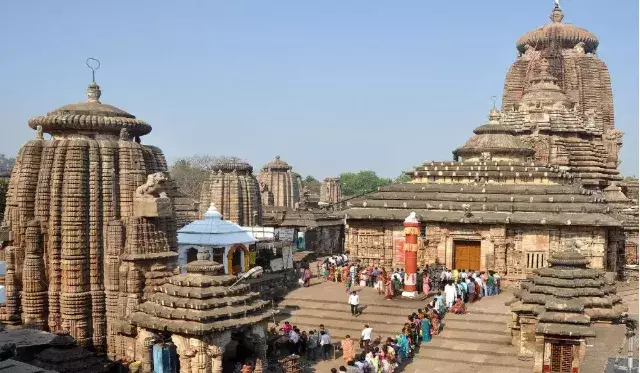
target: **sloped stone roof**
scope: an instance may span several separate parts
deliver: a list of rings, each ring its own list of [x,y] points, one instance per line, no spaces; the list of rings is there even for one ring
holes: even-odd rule
[[[413,210],[421,221],[430,221],[477,224],[490,224],[495,223],[510,224],[558,225],[611,226],[621,226],[621,222],[609,215],[609,208],[601,197],[574,184],[561,185],[555,184],[509,184],[487,183],[417,183],[395,184],[383,187],[378,191],[347,202],[347,209],[329,214],[329,217],[353,219],[376,220],[402,220]]]
[[[479,156],[483,153],[491,153],[491,154],[531,156],[536,152],[533,149],[524,144],[518,137],[514,136],[512,128],[502,125],[499,121],[501,116],[499,111],[494,108],[489,114],[489,122],[475,129],[474,134],[463,146],[453,151],[453,153],[462,157]]]
[[[538,316],[537,332],[550,334],[592,336],[593,331],[588,328],[592,321],[603,320],[613,321],[619,319],[628,309],[622,303],[621,297],[616,294],[615,283],[607,280],[603,270],[587,268],[590,260],[577,250],[571,248],[553,253],[548,261],[551,267],[535,269],[533,276],[528,277],[521,290],[514,293],[516,299],[511,303],[512,311],[517,312],[531,312]]]
[[[258,323],[274,315],[278,311],[267,309],[270,303],[259,299],[259,293],[251,292],[248,284],[233,285],[236,281],[237,277],[223,274],[223,266],[210,260],[208,250],[199,250],[198,260],[190,263],[186,266],[187,274],[175,275],[169,278],[166,283],[154,287],[151,293],[147,295],[147,300],[139,306],[137,311],[130,315],[130,321],[135,325],[155,330],[168,331],[189,335],[200,336]]]

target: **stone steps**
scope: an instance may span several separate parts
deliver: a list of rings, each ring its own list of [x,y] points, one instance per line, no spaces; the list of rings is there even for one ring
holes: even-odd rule
[[[474,351],[468,362],[481,365],[485,369],[492,367],[529,367],[530,370],[531,363],[519,360],[517,355],[496,355],[489,353],[485,353]],[[465,360],[469,352],[460,350],[448,349],[443,349],[424,344],[420,349],[419,353],[414,358],[414,360],[425,360],[446,362],[455,363]]]
[[[448,313],[442,321],[442,331],[429,342],[423,342],[414,357],[401,371],[405,373],[416,372],[447,372],[477,370],[480,365],[487,372],[531,373],[532,369],[532,362],[518,360],[518,349],[511,345],[511,338],[507,324],[510,320],[509,308],[503,304],[512,295],[507,294],[487,298],[468,306],[468,314],[460,315]],[[310,292],[297,292],[290,294],[278,304],[280,320],[287,320],[302,330],[318,329],[321,323],[330,331],[333,342],[341,341],[347,334],[358,341],[365,323],[373,327],[372,338],[396,337],[410,314],[425,306],[427,302],[398,299],[387,301],[369,291],[364,291],[361,297],[362,314],[357,317],[351,317],[346,295],[336,293],[337,287],[333,286],[334,293],[325,297],[323,291]],[[319,363],[315,371],[324,371],[325,366],[329,368],[337,364],[337,361]]]

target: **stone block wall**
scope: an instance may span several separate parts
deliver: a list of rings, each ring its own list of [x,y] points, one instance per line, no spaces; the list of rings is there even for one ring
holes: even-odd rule
[[[480,241],[480,270],[494,270],[504,276],[506,280],[520,281],[538,267],[547,266],[547,260],[552,253],[568,248],[575,248],[591,260],[591,268],[602,268],[613,272],[618,271],[620,256],[624,256],[624,248],[611,231],[605,228],[583,227],[543,227],[450,224],[451,223],[425,223],[423,230],[425,234],[419,239],[418,266],[435,263],[436,259],[451,269],[455,264],[455,241]],[[384,221],[361,221],[351,220],[345,234],[345,250],[352,258],[361,260],[365,264],[381,265],[387,267],[402,267],[403,263],[397,262],[394,241],[403,239],[402,222]]]

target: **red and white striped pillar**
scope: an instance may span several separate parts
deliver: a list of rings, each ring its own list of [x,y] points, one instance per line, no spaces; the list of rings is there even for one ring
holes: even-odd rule
[[[420,233],[420,223],[417,218],[415,212],[411,212],[409,216],[405,220],[403,224],[404,226],[405,240],[404,248],[405,254],[405,267],[404,290],[401,296],[412,298],[417,297],[417,263],[418,241],[418,237]]]

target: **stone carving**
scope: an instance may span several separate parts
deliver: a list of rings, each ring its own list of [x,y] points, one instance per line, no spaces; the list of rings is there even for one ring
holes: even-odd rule
[[[36,128],[36,139],[38,140],[42,140],[44,139],[43,134],[43,129],[41,125],[38,125]]]
[[[119,140],[122,141],[129,141],[130,137],[127,129],[126,128],[122,128],[119,133]]]
[[[145,198],[149,199],[156,198],[167,198],[166,188],[166,184],[168,180],[166,173],[162,172],[159,172],[148,175],[146,183],[136,188],[135,196],[139,198]]]
[[[574,47],[574,51],[579,54],[585,54],[585,43],[583,42],[578,42]]]
[[[585,123],[586,127],[595,127],[596,123],[595,121],[596,119],[596,110],[592,108],[591,108],[586,111],[585,112]]]

